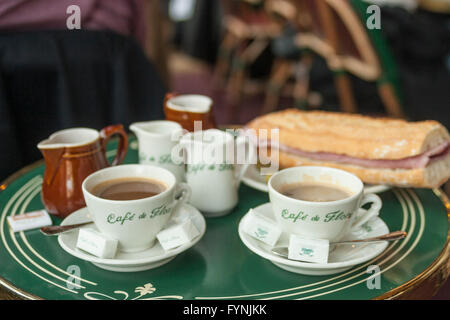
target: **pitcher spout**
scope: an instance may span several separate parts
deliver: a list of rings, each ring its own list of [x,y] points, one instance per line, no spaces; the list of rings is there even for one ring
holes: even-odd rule
[[[100,136],[98,131],[93,129],[87,128],[73,128],[59,131],[53,134],[47,139],[40,142],[37,146],[41,151],[45,149],[55,149],[69,147],[75,147],[85,145],[93,142],[98,139]]]
[[[159,138],[165,136],[169,137],[178,138],[183,134],[182,126],[176,122],[164,120],[155,120],[157,121],[137,122],[130,125],[130,130],[136,135],[138,139],[142,139],[154,137],[158,137]]]
[[[144,134],[145,131],[143,127],[143,123],[134,123],[130,125],[130,129],[138,138],[139,139],[142,134]]]
[[[99,132],[93,129],[85,128],[73,128],[59,131],[53,134],[49,138],[38,143],[37,147],[41,152],[44,158],[46,166],[46,172],[44,181],[47,185],[51,185],[58,170],[64,154],[69,147],[76,147],[85,145],[93,142],[99,138]]]

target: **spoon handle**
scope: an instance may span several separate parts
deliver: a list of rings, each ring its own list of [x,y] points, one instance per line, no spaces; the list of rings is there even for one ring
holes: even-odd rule
[[[390,233],[376,237],[356,240],[352,240],[336,242],[331,242],[330,245],[340,244],[363,243],[367,242],[386,241],[391,241],[398,240],[402,239],[406,237],[407,233],[403,231],[395,231]],[[289,259],[288,257],[288,247],[275,247],[271,249],[271,252],[275,254]],[[333,247],[329,250],[333,251],[335,247]]]
[[[393,241],[405,238],[407,234],[405,231],[395,231],[390,233],[376,237],[363,239],[353,240],[334,242],[330,244],[358,243],[363,242],[389,241]]]
[[[43,227],[40,229],[43,234],[52,236],[53,235],[57,235],[74,229],[79,228],[86,225],[93,223],[91,220],[90,222],[88,222],[77,224],[61,226],[51,226]]]

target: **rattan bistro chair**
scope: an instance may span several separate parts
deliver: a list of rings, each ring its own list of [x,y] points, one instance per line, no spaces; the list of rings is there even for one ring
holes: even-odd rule
[[[394,117],[404,117],[401,100],[401,91],[399,85],[395,66],[395,62],[390,52],[387,44],[383,38],[380,30],[374,29],[368,29],[365,22],[368,18],[367,11],[368,4],[359,0],[326,0],[326,16],[331,18],[332,24],[333,40],[332,44],[337,55],[329,61],[330,68],[336,73],[338,78],[343,74],[350,73],[366,81],[372,81],[377,83],[378,88],[378,92],[384,105],[387,114]],[[357,111],[356,107],[347,104],[348,111]],[[344,85],[344,91],[346,86],[337,80],[336,86]],[[342,103],[347,103],[345,100],[341,99]]]
[[[247,79],[247,69],[262,53],[269,45],[272,38],[278,34],[279,29],[268,16],[264,8],[264,3],[268,1],[258,0],[222,0],[225,13],[224,22],[224,34],[223,39],[219,48],[218,56],[214,72],[214,87],[219,88],[226,87],[230,98],[230,102],[237,103],[240,98]]]
[[[364,80],[375,81],[378,87],[378,91],[385,108],[388,115],[395,117],[405,117],[405,111],[403,107],[403,95],[398,73],[396,62],[387,42],[382,33],[382,30],[366,28],[365,23],[369,16],[367,9],[369,4],[360,0],[347,0],[346,2],[351,5],[355,13],[360,17],[360,25],[365,32],[369,39],[371,46],[367,46],[374,52],[375,58],[373,59],[378,59],[379,73],[366,79],[361,76]],[[350,61],[347,65],[348,70],[358,76],[357,69],[352,70]],[[331,3],[333,3],[335,8],[341,4],[335,1],[327,0]],[[352,26],[348,23],[349,31]]]
[[[313,58],[309,51],[320,51],[323,47],[328,46],[322,36],[323,32],[320,19],[315,16],[315,0],[308,1],[283,1],[290,3],[292,8],[292,16],[285,20],[290,24],[295,26],[297,30],[302,35],[301,40],[313,39],[309,45],[315,50],[309,50],[307,45],[296,46],[298,37],[294,35],[292,41],[292,45],[297,47],[297,51],[288,44],[290,52],[288,56],[279,54],[274,50],[275,57],[267,88],[262,114],[271,112],[275,110],[278,104],[282,92],[289,91],[289,95],[293,98],[297,107],[304,108],[306,104],[309,88],[309,72],[312,66]],[[294,78],[294,84],[292,90],[287,90],[289,80]],[[273,7],[279,4],[275,2]],[[292,39],[286,39],[287,43]],[[320,43],[319,46],[314,44]]]
[[[349,73],[366,81],[375,81],[378,86],[378,92],[385,107],[387,114],[394,117],[403,117],[401,93],[394,61],[387,45],[380,31],[367,29],[364,22],[367,18],[366,10],[368,5],[360,0],[291,0],[297,9],[297,26],[299,31],[296,43],[302,50],[311,51],[323,57],[326,61],[328,66],[334,75],[336,89],[340,100],[341,109],[346,112],[356,112],[357,109]],[[264,112],[271,112],[271,106],[265,107]]]

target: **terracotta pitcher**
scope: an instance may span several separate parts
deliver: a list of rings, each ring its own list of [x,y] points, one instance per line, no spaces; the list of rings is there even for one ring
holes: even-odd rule
[[[194,125],[196,121],[201,121],[202,127],[197,130],[205,130],[215,128],[215,124],[213,112],[213,103],[212,99],[204,95],[192,94],[187,94],[167,93],[164,100],[164,111],[166,120],[178,122],[182,127],[188,131],[194,131]]]
[[[42,186],[42,200],[47,211],[52,214],[62,218],[79,209],[85,206],[85,203],[81,187],[83,180],[92,173],[107,166],[120,164],[123,160],[126,154],[128,147],[128,139],[122,125],[114,125],[103,128],[99,133],[97,130],[86,128],[75,128],[59,131],[53,134],[47,139],[37,145],[44,157],[45,165],[44,180]],[[111,165],[106,158],[106,145],[112,135],[119,135],[119,140],[117,153]]]

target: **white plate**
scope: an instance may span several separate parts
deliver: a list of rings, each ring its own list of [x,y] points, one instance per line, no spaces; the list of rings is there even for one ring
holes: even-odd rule
[[[361,244],[345,244],[337,245],[335,249],[329,254],[329,262],[325,264],[313,263],[290,260],[279,256],[271,252],[271,248],[264,243],[252,237],[243,231],[243,226],[248,216],[248,212],[241,220],[239,224],[239,235],[243,243],[252,251],[263,258],[267,259],[279,267],[285,270],[296,273],[308,275],[328,275],[342,272],[376,257],[384,251],[388,245],[387,241]],[[379,236],[390,232],[387,226],[378,216],[364,225],[364,229],[361,229],[344,237],[344,240],[362,239]],[[270,202],[254,208],[258,212],[271,219],[275,220]],[[289,237],[288,234],[283,233],[275,246],[287,246]]]
[[[264,192],[268,192],[268,188],[266,180],[266,176],[260,174],[259,170],[256,165],[250,165],[244,174],[242,181],[245,184],[250,187],[258,190]],[[390,189],[391,187],[387,185],[373,185],[365,184],[364,191],[366,193],[380,193]]]
[[[204,218],[198,210],[190,205],[184,204],[181,208],[180,215],[187,214],[200,233],[199,235],[190,242],[179,247],[166,251],[161,246],[158,241],[153,247],[143,251],[132,253],[127,253],[119,251],[114,259],[105,259],[97,257],[76,248],[76,244],[78,236],[78,230],[62,234],[58,236],[58,241],[60,245],[65,251],[74,256],[83,260],[88,261],[101,268],[112,271],[121,272],[132,272],[152,269],[160,266],[170,261],[178,254],[187,250],[193,246],[201,239],[205,232],[206,228],[206,223]],[[76,211],[62,221],[61,225],[75,224],[90,221],[88,208],[83,208]],[[95,225],[91,224],[82,228],[92,228],[96,229]]]

